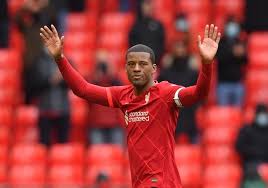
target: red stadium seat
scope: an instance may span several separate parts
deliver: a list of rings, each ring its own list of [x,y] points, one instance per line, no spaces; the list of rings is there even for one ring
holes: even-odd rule
[[[86,12],[93,12],[94,14],[99,13],[100,9],[100,1],[96,0],[86,0],[85,3]]]
[[[197,12],[201,13],[205,13],[209,14],[210,12],[210,8],[211,2],[208,0],[179,0],[181,1],[177,1],[177,13],[185,13],[187,15],[193,13],[197,13]]]
[[[14,133],[14,137],[15,138],[11,139],[12,144],[17,144],[21,143],[26,144],[33,144],[38,143],[39,139],[39,132],[38,127],[16,127]]]
[[[17,72],[16,71],[8,70],[1,70],[0,68],[0,85],[1,89],[5,89],[10,88],[15,90],[16,92],[19,89],[20,85],[20,79],[21,79]]]
[[[82,99],[77,96],[71,91],[69,91],[69,95],[71,110],[71,124],[74,126],[81,127],[85,127],[88,122],[87,123],[88,117],[88,105],[86,100]]]
[[[212,127],[204,130],[204,132],[202,138],[203,143],[207,145],[217,145],[221,144],[224,145],[233,146],[236,140],[237,135],[238,133],[238,129],[231,127]]]
[[[248,38],[248,47],[249,53],[260,51],[267,51],[268,49],[268,45],[266,41],[268,40],[268,32],[255,32],[251,34],[250,34]]]
[[[258,51],[253,51],[249,53],[249,67],[251,68],[268,69],[268,54],[267,52],[268,50],[260,50]]]
[[[96,14],[90,13],[71,13],[67,15],[66,22],[67,20],[66,27],[66,31],[70,33],[77,32],[89,32],[96,31],[97,27],[97,18]]]
[[[8,176],[7,169],[7,165],[6,167],[5,163],[1,163],[0,167],[0,186],[3,187],[1,185],[3,185],[7,183],[7,178],[8,180],[7,174]]]
[[[189,22],[189,27],[192,38],[193,38],[191,42],[191,47],[192,51],[197,51],[197,46],[196,44],[197,36],[200,35],[202,36],[204,32],[205,25],[209,22],[209,17],[208,13],[202,13],[199,12],[195,13],[190,15],[189,14],[187,18]]]
[[[155,0],[153,1],[154,13],[155,15],[161,13],[159,12],[164,13],[166,13],[167,12],[171,14],[171,15],[175,15],[175,8],[174,3],[175,5],[175,0]]]
[[[18,97],[19,99],[18,92],[19,91],[17,91],[12,88],[7,88],[3,90],[0,90],[0,106],[7,106],[14,107],[18,102]]]
[[[218,186],[216,185],[227,184],[235,184],[239,185],[240,182],[242,177],[242,168],[238,165],[231,165],[225,164],[223,165],[214,165],[208,166],[205,168],[204,175],[204,184],[208,184]]]
[[[125,68],[126,57],[124,53],[124,52],[121,51],[123,50],[112,50],[114,51],[109,51],[109,59],[108,57],[111,66],[109,66],[110,70],[113,71],[115,72],[113,73],[118,73],[118,70],[122,69],[120,68]]]
[[[84,163],[85,149],[83,145],[81,144],[57,144],[53,145],[50,151],[49,160],[52,165],[83,165]]]
[[[110,12],[118,12],[119,8],[119,1],[121,0],[104,0],[103,5],[102,3],[103,8],[102,11],[103,13]]]
[[[37,107],[35,106],[28,106],[24,105],[26,106],[21,106],[17,107],[16,111],[15,120],[14,119],[15,126],[28,127],[36,127],[38,125],[39,111]]]
[[[106,32],[101,34],[98,42],[98,46],[99,48],[103,48],[110,51],[111,50],[118,50],[125,51],[127,49],[128,45],[128,41],[127,34],[119,32]]]
[[[268,75],[268,70],[258,69],[250,69],[247,71],[246,78],[246,85],[258,85],[256,86],[261,85],[266,85],[268,84],[268,80],[267,73]]]
[[[54,165],[50,167],[50,168],[48,176],[48,184],[51,185],[49,186],[54,188],[59,187],[79,187],[83,185],[84,183],[84,177],[83,168],[82,166],[70,165]]]
[[[121,32],[128,33],[128,32],[130,28],[133,23],[134,19],[133,15],[129,13],[107,13],[103,15],[100,20],[100,31],[103,32]]]
[[[0,125],[3,126],[7,126],[9,127],[13,125],[13,110],[9,107],[7,107],[1,106],[0,111]]]
[[[94,144],[96,145],[92,145],[88,150],[87,157],[87,161],[88,165],[99,165],[108,164],[106,165],[113,164],[122,164],[123,162],[124,157],[123,154],[123,150],[119,145],[107,144]]]
[[[177,145],[175,149],[175,160],[177,164],[177,165],[181,166],[179,165],[196,164],[201,164],[201,150],[200,146],[194,145]]]
[[[21,54],[22,53],[25,46],[24,41],[25,43],[22,33],[20,33],[17,27],[11,25],[10,30],[9,49],[13,49],[17,52]]]
[[[1,143],[0,148],[0,164],[2,165],[6,165],[8,161],[8,145],[2,145]]]
[[[27,187],[32,188],[40,188],[45,185],[46,174],[46,170],[45,166],[41,165],[16,165],[12,167],[11,168],[9,172],[8,182],[11,186],[13,188],[20,188],[18,187],[25,188]]]
[[[86,3],[86,11],[88,12],[92,12],[97,14],[101,14],[109,12],[117,12],[119,8],[119,0],[106,0],[102,1],[94,0],[87,0]]]
[[[247,107],[254,107],[259,103],[263,103],[268,104],[268,91],[267,84],[266,84],[259,82],[247,82],[246,89],[246,93],[245,102]]]
[[[45,165],[47,161],[47,151],[45,147],[45,146],[37,144],[17,144],[12,148],[10,156],[10,164],[15,165],[35,165],[33,164],[40,165]]]
[[[73,63],[73,66],[79,71],[82,76],[86,77],[90,75],[94,69],[95,63],[94,57],[95,53],[94,51],[89,51],[88,49],[84,49],[84,51],[82,51],[79,49],[71,50],[67,50],[66,48],[66,55],[69,61]]]
[[[70,33],[70,32],[65,34],[64,42],[65,48],[67,51],[79,49],[79,50],[83,49],[92,49],[96,48],[96,34],[93,30],[93,32],[75,32]],[[85,54],[85,51],[84,52]]]
[[[21,58],[19,53],[14,50],[12,50],[0,49],[0,69],[7,69],[20,72],[22,67]]]
[[[89,166],[86,175],[86,184],[90,186],[92,186],[96,180],[97,176],[101,173],[107,174],[108,176],[111,180],[111,182],[114,186],[115,187],[120,187],[124,180],[123,175],[123,170],[121,165],[114,165],[110,164],[112,165],[93,166]]]
[[[224,145],[222,146],[207,146],[205,149],[205,160],[206,165],[211,165],[228,164],[238,164],[239,162],[239,157],[234,148],[229,146]]]
[[[215,184],[216,183],[211,184],[213,183],[208,183],[203,185],[203,188],[236,188],[240,187],[240,183],[238,182],[222,182]]]
[[[200,186],[202,182],[201,169],[201,165],[193,165],[190,164],[186,165],[179,165],[178,168],[180,175],[183,187],[196,188],[200,187]]]
[[[7,145],[5,146],[9,145],[10,137],[10,129],[6,126],[0,126],[0,145]]]
[[[215,3],[214,14],[216,14],[216,17],[220,16],[225,18],[230,15],[235,17],[237,20],[241,21],[244,19],[244,15],[245,1],[243,0],[235,0],[237,1],[229,0],[216,0]]]
[[[267,183],[268,183],[268,164],[266,163],[262,164],[258,167],[258,172],[262,179]]]
[[[13,16],[22,6],[24,2],[25,1],[17,0],[9,0],[8,3],[8,8],[9,14]]]
[[[242,125],[242,115],[240,109],[235,107],[226,107],[214,106],[209,108],[204,111],[199,111],[198,119],[199,121],[198,123],[201,128],[218,127],[225,127],[240,128]]]

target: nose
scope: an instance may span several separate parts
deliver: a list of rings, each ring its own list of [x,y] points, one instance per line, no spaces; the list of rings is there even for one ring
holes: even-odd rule
[[[140,71],[140,67],[138,63],[136,65],[135,63],[134,71],[136,72]]]

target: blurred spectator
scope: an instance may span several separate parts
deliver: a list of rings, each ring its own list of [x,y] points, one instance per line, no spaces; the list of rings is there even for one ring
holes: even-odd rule
[[[9,22],[8,9],[7,0],[0,0],[0,48],[7,48],[9,44]]]
[[[111,184],[109,178],[107,174],[100,172],[102,173],[99,173],[96,179],[96,182],[94,186],[92,187],[95,188],[110,188],[111,186]]]
[[[40,142],[45,145],[50,146],[52,142],[53,135],[53,131],[56,130],[57,135],[57,139],[59,143],[64,143],[68,141],[69,132],[70,126],[70,109],[68,97],[68,88],[63,79],[56,65],[53,61],[47,54],[43,54],[36,63],[32,65],[34,70],[32,84],[33,88],[36,92],[37,104],[39,108],[40,113],[39,124],[39,128]]]
[[[174,28],[171,34],[171,45],[169,46],[172,46],[173,41],[176,40],[181,40],[187,43],[187,45],[190,41],[189,24],[188,20],[186,16],[187,15],[182,14],[178,14],[176,17],[174,25]]]
[[[32,87],[32,82],[34,79],[32,75],[35,71],[31,66],[39,61],[39,58],[45,54],[43,44],[39,35],[40,31],[40,27],[45,25],[56,24],[56,13],[52,6],[51,8],[48,0],[26,0],[23,5],[21,9],[16,13],[15,20],[19,29],[23,36],[25,43],[25,47],[23,61],[24,61],[23,70],[23,77],[25,96],[26,103],[30,103],[36,93]]]
[[[120,116],[123,116],[121,112],[117,109],[107,107],[96,104],[90,104],[90,114],[89,118],[90,126],[89,142],[92,144],[108,143],[112,143],[116,144],[123,145],[124,141],[124,136],[122,128],[120,126]],[[106,51],[98,51],[96,55],[96,69],[94,73],[94,77],[92,78],[90,82],[100,86],[110,86],[121,85],[121,81],[112,73],[112,67],[108,60],[108,55]]]
[[[161,81],[168,81],[172,83],[184,86],[190,86],[195,84],[198,75],[197,71],[197,67],[195,59],[189,52],[188,43],[181,40],[178,40],[173,42],[173,48],[170,54],[167,54],[163,59],[163,68],[160,73],[158,80]],[[196,127],[194,115],[196,109],[196,105],[181,109],[180,112],[180,117],[177,126],[176,132],[179,137],[181,133],[186,133],[193,142],[196,136]]]
[[[155,53],[156,57],[156,61],[158,65],[160,60],[164,52],[165,48],[165,33],[163,25],[157,20],[156,21],[153,17],[153,5],[152,0],[141,0],[141,3],[138,3],[138,10],[136,20],[129,34],[129,46],[132,46],[140,43],[148,46],[152,48]]]
[[[220,42],[217,56],[218,64],[218,81],[217,96],[219,105],[229,105],[240,106],[243,104],[244,86],[242,82],[243,76],[243,68],[247,61],[245,42],[240,39],[240,24],[234,20],[230,19],[230,20],[226,22],[225,27],[224,35]]]
[[[130,0],[120,0],[120,10],[124,12],[126,12],[130,10],[131,3]]]
[[[54,1],[51,1],[51,5],[56,11],[57,9],[57,19],[58,27],[57,29],[59,34],[62,35],[63,35],[66,27],[66,17],[68,13],[68,1],[66,0],[58,0]]]
[[[267,108],[264,104],[259,104],[256,108],[255,118],[252,124],[247,126],[242,127],[240,131],[237,139],[236,146],[237,150],[242,158],[244,169],[244,187],[250,188],[251,187],[257,188],[265,187],[260,180],[257,170],[258,165],[262,163],[268,163],[268,146],[267,148],[268,142],[268,113]],[[256,184],[259,184],[263,186],[256,186]],[[249,186],[254,184],[255,186]]]
[[[266,0],[257,0],[251,1],[253,0],[246,0],[245,3],[246,7],[245,14],[245,27],[248,32],[261,31],[267,31],[268,29],[268,21],[267,23],[268,18],[267,9],[268,5],[268,1]]]
[[[71,12],[81,12],[85,10],[85,0],[74,0],[76,1],[72,0],[67,0],[68,2],[68,10]]]

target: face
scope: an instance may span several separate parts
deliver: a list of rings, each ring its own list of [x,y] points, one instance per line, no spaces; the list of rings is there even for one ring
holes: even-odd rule
[[[153,8],[152,3],[150,0],[145,0],[143,4],[142,5],[142,11],[143,15],[147,17],[151,17],[153,12]]]
[[[145,52],[129,52],[127,56],[126,70],[128,77],[129,80],[135,87],[140,88],[146,87],[148,85],[153,82],[153,75],[156,71],[156,65],[154,64],[152,64],[152,62],[150,58],[150,54]]]
[[[187,54],[187,49],[183,42],[176,42],[174,45],[174,50],[173,48],[174,52],[174,55],[177,57],[185,57]]]

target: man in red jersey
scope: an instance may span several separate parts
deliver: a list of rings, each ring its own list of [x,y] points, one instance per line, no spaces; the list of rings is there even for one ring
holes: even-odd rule
[[[207,96],[209,89],[213,59],[217,51],[221,33],[218,32],[218,28],[212,25],[206,25],[204,38],[202,41],[200,36],[198,36],[198,43],[199,51],[202,61],[202,65],[196,85],[189,87],[185,87],[169,83],[165,81],[159,83],[153,80],[153,75],[156,71],[155,58],[154,53],[149,47],[139,44],[128,49],[126,56],[126,70],[129,81],[133,84],[125,86],[102,87],[88,83],[84,79],[68,62],[63,53],[63,45],[64,37],[59,38],[56,28],[52,24],[51,29],[46,26],[40,29],[40,33],[45,45],[57,64],[65,80],[74,93],[82,98],[92,102],[111,107],[120,108],[125,115],[127,135],[127,139],[133,188],[181,188],[181,182],[174,158],[174,152],[175,142],[174,138],[175,128],[179,112],[179,108],[190,105],[202,99]]]

